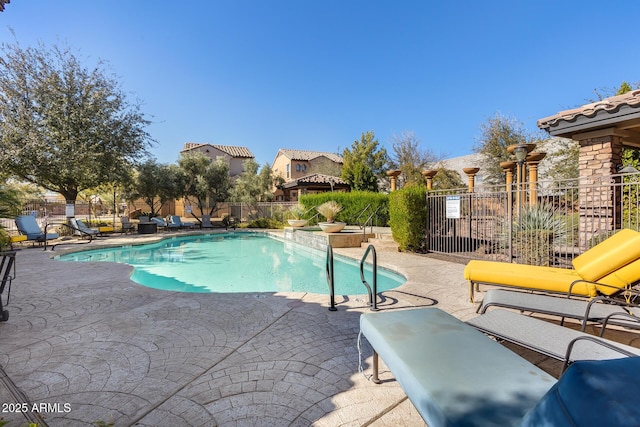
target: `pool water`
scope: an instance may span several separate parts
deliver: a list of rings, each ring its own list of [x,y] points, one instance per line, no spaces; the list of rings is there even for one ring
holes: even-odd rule
[[[306,292],[322,294],[329,294],[326,276],[326,254],[322,251],[311,249],[295,243],[283,242],[262,233],[231,233],[176,237],[151,244],[84,251],[59,256],[55,258],[62,261],[103,262],[113,262],[129,264],[134,267],[131,279],[139,284],[153,288],[181,292]],[[334,271],[335,293],[339,295],[353,295],[366,294],[366,289],[360,278],[359,263],[336,255],[334,259]],[[378,267],[377,282],[378,292],[394,288],[405,282],[405,277]],[[373,275],[371,265],[366,265],[365,278],[371,286]]]

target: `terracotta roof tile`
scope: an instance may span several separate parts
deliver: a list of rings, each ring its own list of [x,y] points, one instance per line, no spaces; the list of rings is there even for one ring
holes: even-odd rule
[[[348,184],[343,180],[340,177],[322,174],[312,174],[310,175],[304,176],[287,182],[283,184],[283,188],[294,188],[302,185],[319,184],[325,184],[329,185],[332,179],[334,186],[348,187]]]
[[[337,163],[343,163],[342,157],[333,153],[314,151],[305,150],[285,149],[280,149],[279,152],[283,154],[292,160],[296,160],[309,161],[322,156],[326,157],[331,160]]]
[[[241,157],[248,158],[254,158],[254,156],[248,148],[239,146],[233,146],[215,145],[213,144],[211,145],[219,150],[224,152],[235,158]]]
[[[230,146],[220,145],[205,143],[193,143],[189,142],[184,144],[184,148],[181,152],[192,150],[199,147],[206,146],[210,146],[215,148],[235,158],[254,158],[254,156],[248,148],[240,146]]]
[[[593,117],[600,111],[604,111],[610,113],[616,113],[622,106],[640,107],[640,90],[634,90],[621,95],[611,97],[589,104],[584,105],[578,108],[561,111],[555,115],[540,119],[537,122],[538,127],[542,129],[546,129],[556,124],[560,121],[570,121],[575,120],[578,116]]]
[[[295,180],[299,183],[324,183],[329,184],[332,178],[335,184],[346,184],[346,182],[340,177],[322,174],[313,174],[298,178]]]

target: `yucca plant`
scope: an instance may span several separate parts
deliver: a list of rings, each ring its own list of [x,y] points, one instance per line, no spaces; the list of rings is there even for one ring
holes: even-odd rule
[[[514,220],[512,227],[513,245],[520,262],[524,264],[544,266],[551,266],[554,258],[554,245],[566,241],[567,233],[566,224],[564,220],[554,207],[546,203],[541,203],[536,205],[523,207],[520,213]]]
[[[293,218],[297,220],[301,220],[305,212],[304,206],[303,206],[299,204],[294,206],[289,209],[289,212]]]
[[[343,207],[334,200],[330,200],[316,207],[316,209],[320,215],[324,216],[327,222],[333,222],[338,213],[342,211]]]

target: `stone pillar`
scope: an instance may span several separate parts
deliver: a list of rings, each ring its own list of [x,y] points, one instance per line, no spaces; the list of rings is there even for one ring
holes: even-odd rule
[[[516,162],[510,161],[500,162],[500,166],[505,173],[506,185],[506,190],[510,195],[512,190],[514,170],[516,166]]]
[[[470,168],[463,168],[464,173],[468,176],[468,192],[473,194],[474,190],[475,180],[475,176],[480,169],[481,168],[474,167]]]
[[[538,170],[538,165],[541,160],[545,158],[546,153],[540,152],[530,152],[526,158],[526,162],[529,170],[529,205],[533,206],[537,204],[537,192]]]
[[[587,249],[591,240],[595,235],[607,233],[620,227],[620,206],[615,202],[620,199],[619,187],[613,185],[611,176],[617,173],[616,166],[622,163],[622,136],[616,128],[608,128],[575,135],[571,138],[579,142],[579,167],[580,175],[579,208],[580,215],[579,222],[579,242],[581,250]]]
[[[422,173],[423,176],[425,176],[426,180],[427,189],[430,190],[432,189],[433,179],[433,177],[437,174],[438,170],[424,170]]]
[[[398,175],[402,172],[399,170],[390,170],[386,172],[387,176],[389,176],[390,177],[391,191],[395,191],[397,186],[397,179]]]

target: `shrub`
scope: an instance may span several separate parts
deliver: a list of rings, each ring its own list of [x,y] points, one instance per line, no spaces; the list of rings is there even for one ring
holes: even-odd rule
[[[425,245],[427,212],[426,205],[426,188],[422,186],[410,186],[393,192],[389,196],[389,223],[391,227],[393,238],[398,243],[400,251],[408,251],[421,252],[425,250]]]
[[[243,223],[239,225],[239,228],[251,228],[272,229],[280,229],[284,227],[283,223],[274,219],[266,218],[261,218],[252,221],[248,223]]]
[[[316,207],[328,201],[333,200],[342,206],[342,210],[334,220],[344,222],[351,225],[363,224],[370,214],[377,210],[377,214],[373,219],[373,225],[380,226],[387,226],[389,218],[388,198],[387,194],[363,191],[355,191],[351,192],[331,192],[316,194],[304,195],[300,197],[300,202],[308,212],[304,215],[304,219],[310,219],[316,215],[315,208]],[[359,216],[368,205],[370,207],[366,214]]]

